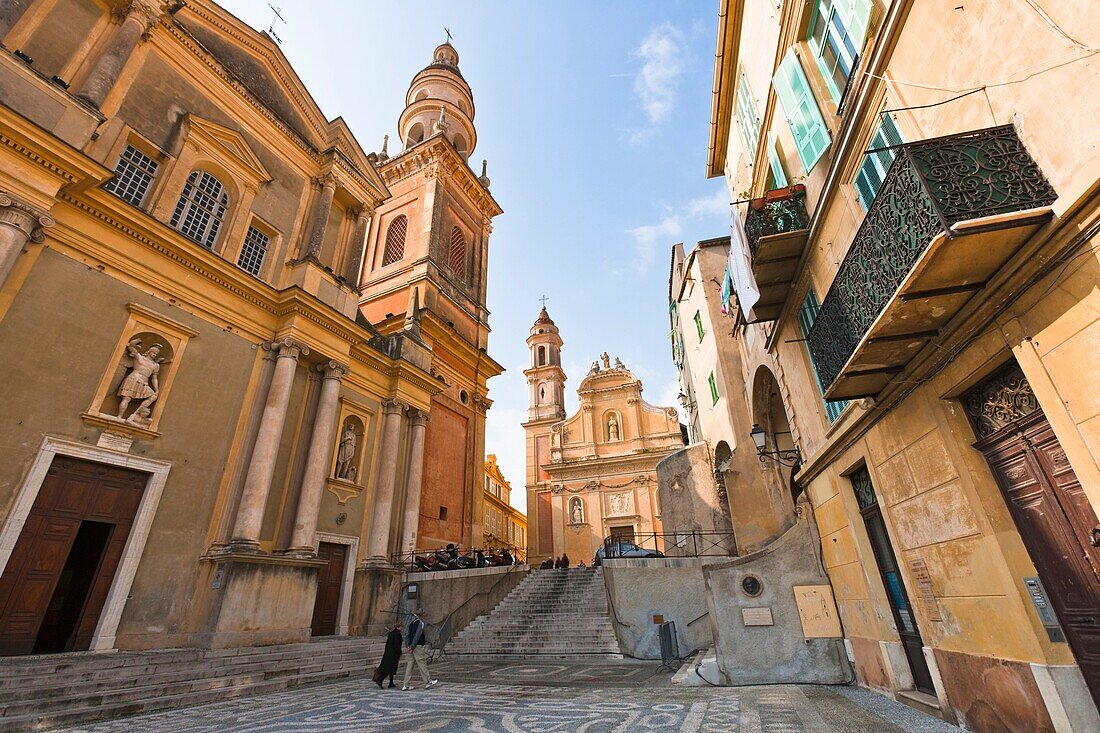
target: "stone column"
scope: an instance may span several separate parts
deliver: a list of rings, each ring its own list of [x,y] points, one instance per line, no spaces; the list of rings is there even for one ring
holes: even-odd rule
[[[366,245],[366,237],[372,212],[365,206],[359,208],[356,212],[356,221],[344,276],[347,283],[354,287],[358,288],[360,280],[360,272]]]
[[[2,41],[19,20],[27,9],[32,4],[33,0],[6,0],[6,2],[0,2],[0,41]]]
[[[272,343],[269,348],[278,349],[278,356],[244,486],[232,535],[231,545],[238,549],[254,550],[258,548],[260,531],[275,468],[279,446],[287,413],[298,357],[309,353],[308,348],[292,339],[285,339]]]
[[[165,10],[161,3],[151,0],[133,0],[121,25],[110,40],[76,95],[80,98],[99,108],[117,81],[126,63],[139,42]]]
[[[409,409],[410,428],[408,460],[406,474],[406,489],[401,548],[401,552],[408,553],[415,552],[418,533],[420,499],[423,471],[423,457],[425,441],[426,424],[429,419],[428,413],[415,409]]]
[[[44,239],[42,228],[51,226],[54,222],[49,215],[21,202],[4,192],[0,192],[0,287],[2,287],[24,247],[30,242],[41,243]]]
[[[324,374],[298,502],[295,523],[288,553],[314,555],[314,538],[320,505],[331,462],[335,435],[335,425],[341,377],[348,372],[346,365],[331,361],[321,368]]]
[[[398,470],[398,463],[403,404],[393,399],[387,399],[382,401],[384,414],[381,429],[382,433],[378,464],[378,477],[373,505],[374,509],[371,521],[366,556],[369,563],[384,564],[389,562],[388,549],[394,492]]]
[[[337,182],[335,177],[330,173],[324,175],[319,181],[321,185],[321,193],[315,204],[311,231],[306,250],[305,257],[317,260],[321,254]]]

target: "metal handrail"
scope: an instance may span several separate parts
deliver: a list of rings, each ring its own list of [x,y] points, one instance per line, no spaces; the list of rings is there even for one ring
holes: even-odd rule
[[[603,559],[614,559],[626,556],[624,551],[620,549],[623,544],[628,544],[642,551],[652,552],[661,557],[670,557],[737,556],[734,531],[704,531],[692,530],[685,532],[668,532],[637,534],[630,538],[616,537],[608,537],[603,540]],[[632,553],[630,557],[638,557]]]

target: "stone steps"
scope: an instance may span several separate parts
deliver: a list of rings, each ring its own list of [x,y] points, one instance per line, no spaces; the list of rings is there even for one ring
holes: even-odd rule
[[[367,675],[379,661],[385,642],[380,638],[342,637],[301,644],[221,650],[179,649],[142,652],[84,653],[2,658],[0,664],[0,731],[42,730],[47,728],[287,689],[312,682]]]
[[[464,658],[489,660],[522,659],[623,659],[609,615],[601,569],[592,568],[564,570],[541,570],[532,572],[488,614],[477,617],[446,646],[446,653]]]

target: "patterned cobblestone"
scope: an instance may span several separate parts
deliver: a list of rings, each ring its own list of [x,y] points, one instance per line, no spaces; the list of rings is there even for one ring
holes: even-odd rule
[[[669,674],[657,674],[655,664],[568,665],[564,664],[502,664],[446,661],[432,666],[442,682],[434,689],[402,692],[398,689],[380,690],[365,679],[318,685],[271,694],[69,728],[68,733],[397,733],[470,731],[480,733],[625,733],[629,731],[703,733],[911,733],[909,722],[920,717],[929,726],[918,729],[932,733],[959,732],[954,728],[885,699],[875,700],[874,709],[828,688],[770,687],[740,688],[685,688],[669,686]]]

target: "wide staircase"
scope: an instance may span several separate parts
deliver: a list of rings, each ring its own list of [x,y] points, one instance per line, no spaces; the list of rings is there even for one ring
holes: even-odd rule
[[[0,732],[43,729],[282,690],[309,683],[351,677],[366,676],[377,664],[384,646],[384,638],[334,637],[298,644],[213,650],[172,649],[141,652],[75,653],[0,658]]]
[[[557,659],[623,659],[610,617],[601,568],[571,568],[563,570],[534,570],[487,615],[480,616],[452,639],[445,649],[446,655],[460,655],[467,658],[498,659],[552,658]]]

